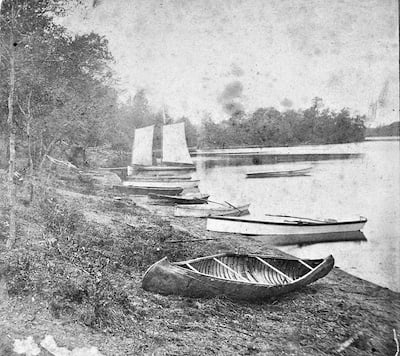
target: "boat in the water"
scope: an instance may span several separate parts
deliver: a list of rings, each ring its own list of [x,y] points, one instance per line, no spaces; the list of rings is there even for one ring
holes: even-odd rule
[[[155,164],[155,151],[153,147],[154,129],[154,125],[141,128],[135,130],[135,134],[132,153],[132,158],[131,165],[128,170],[130,175],[134,172],[170,173],[183,173],[196,170],[189,152],[186,140],[184,123],[174,123],[176,124],[163,125],[161,137],[162,141],[161,158],[159,164]]]
[[[312,168],[313,167],[306,167],[308,168],[304,168],[295,170],[274,171],[258,172],[252,172],[246,173],[246,178],[264,178],[283,177],[287,177],[304,176],[308,176]]]
[[[200,195],[196,194],[191,194],[175,196],[159,194],[152,193],[148,195],[150,198],[161,202],[161,203],[174,204],[206,204],[209,197],[209,195],[203,194]]]
[[[279,237],[283,236],[288,238],[283,240],[289,243],[286,244],[296,244],[335,241],[358,240],[366,240],[358,232],[363,228],[367,221],[364,217],[352,220],[343,220],[339,221],[331,219],[323,220],[277,215],[268,215],[268,218],[259,219],[251,217],[228,217],[212,216],[207,219],[207,230],[221,232],[260,236],[259,240],[270,241],[279,241]],[[269,235],[277,238],[270,240]]]
[[[334,259],[331,255],[324,259],[312,260],[306,259],[286,258],[257,255],[245,255],[230,253],[226,253],[179,262],[171,263],[166,257],[152,265],[146,272],[142,280],[142,286],[144,290],[166,295],[172,294],[190,297],[211,297],[223,295],[233,299],[246,300],[261,300],[294,291],[307,285],[327,275],[334,266]]]
[[[172,196],[174,195],[178,195],[183,191],[183,187],[167,187],[169,188],[161,187],[136,187],[121,185],[115,185],[117,186],[113,186],[113,189],[118,191],[118,192],[130,195],[147,195],[151,193],[156,194],[164,194]]]
[[[204,204],[198,205],[199,204],[191,205],[175,205],[174,216],[181,217],[207,217],[216,215],[221,216],[240,216],[249,214],[249,209],[250,204],[247,204],[234,206],[230,204],[217,204],[210,202],[208,204]]]

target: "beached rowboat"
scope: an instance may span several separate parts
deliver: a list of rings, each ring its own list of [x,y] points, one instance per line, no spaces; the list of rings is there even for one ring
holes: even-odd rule
[[[127,176],[126,179],[128,181],[145,181],[164,182],[168,182],[175,181],[173,182],[180,181],[187,181],[192,180],[192,178],[189,174],[189,176],[182,176],[184,175],[176,176],[147,176],[139,175],[141,176],[134,175],[130,175],[132,176]]]
[[[200,195],[191,195],[175,196],[159,194],[154,194],[152,193],[148,195],[152,199],[160,200],[161,202],[173,204],[206,204],[208,199],[209,195],[204,194]]]
[[[198,187],[199,181],[200,180],[195,180],[191,179],[193,180],[185,180],[163,181],[146,180],[136,181],[130,181],[132,180],[122,182],[123,186],[138,187],[150,187],[165,188],[174,187],[178,186],[184,188],[193,188]]]
[[[312,168],[313,167],[308,167],[306,168],[294,170],[277,171],[257,172],[250,172],[246,174],[246,178],[263,178],[284,177],[304,176],[308,176]]]
[[[290,292],[305,286],[323,277],[330,272],[334,265],[334,260],[332,256],[317,260],[303,260],[292,258],[284,258],[256,255],[244,255],[228,253],[204,257],[186,261],[174,263],[169,262],[166,257],[151,266],[146,272],[142,281],[142,286],[145,290],[166,295],[173,294],[191,297],[210,297],[222,295],[235,299],[248,300],[260,300]]]
[[[222,217],[214,216],[207,219],[207,229],[213,231],[235,233],[250,235],[283,235],[314,234],[320,234],[343,233],[361,230],[367,221],[364,217],[354,220],[337,221],[332,219],[328,220],[323,220],[309,219],[275,215],[275,216],[270,215],[269,219],[259,219],[247,217]]]
[[[234,206],[226,204],[227,205],[219,204],[221,205],[207,204],[200,205],[179,205],[175,206],[174,216],[181,217],[207,217],[216,215],[221,216],[240,216],[244,215],[249,214],[248,207],[249,209],[250,204]]]
[[[159,187],[136,187],[117,185],[119,186],[113,186],[113,189],[119,191],[117,192],[124,193],[130,195],[147,195],[151,193],[160,194],[175,195],[179,195],[183,190],[183,188],[179,187],[171,187],[167,188]]]

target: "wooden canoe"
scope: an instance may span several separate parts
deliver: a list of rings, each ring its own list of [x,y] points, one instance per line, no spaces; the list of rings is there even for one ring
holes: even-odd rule
[[[256,172],[250,172],[246,174],[246,178],[263,178],[284,177],[305,176],[309,175],[310,170],[311,171],[312,167],[308,167],[306,168],[294,170],[278,171]]]
[[[173,195],[178,195],[183,191],[183,187],[171,187],[167,188],[159,187],[136,187],[117,185],[119,186],[113,186],[113,189],[118,191],[119,192],[131,195],[147,195],[151,193]]]
[[[275,216],[275,219],[258,219],[250,217],[222,217],[214,216],[207,219],[207,229],[213,231],[244,234],[247,235],[297,235],[302,234],[306,235],[313,234],[322,234],[343,233],[361,230],[367,221],[364,217],[354,220],[347,220],[341,221],[331,220],[323,221],[299,219]]]
[[[334,259],[331,255],[324,259],[314,260],[303,260],[292,258],[281,258],[258,255],[243,255],[230,253],[204,257],[186,261],[174,263],[169,262],[166,257],[151,266],[146,272],[142,281],[142,286],[144,290],[166,295],[173,294],[191,297],[210,297],[223,295],[233,299],[248,300],[261,300],[293,291],[305,286],[327,275],[334,266]]]
[[[199,195],[191,195],[175,196],[159,194],[150,193],[149,196],[152,199],[158,200],[165,203],[176,204],[206,204],[209,197],[210,196],[205,194]]]
[[[227,205],[223,206],[223,205],[204,204],[200,205],[195,204],[193,205],[175,205],[174,216],[181,217],[199,217],[222,216],[240,216],[244,215],[249,214],[249,209],[250,204],[240,205],[235,207]]]

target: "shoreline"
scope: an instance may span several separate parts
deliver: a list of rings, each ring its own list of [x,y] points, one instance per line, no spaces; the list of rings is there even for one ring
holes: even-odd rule
[[[255,237],[237,234],[233,234],[216,232],[206,230],[206,218],[176,217],[173,216],[173,206],[148,204],[148,198],[143,196],[144,197],[136,197],[132,199],[142,208],[147,210],[153,214],[158,215],[171,221],[174,225],[178,225],[183,228],[189,230],[190,229],[194,230],[197,236],[203,234],[206,239],[223,239],[234,240],[243,245],[243,249],[240,251],[247,252],[252,248],[258,252],[264,249],[272,250],[276,250],[283,255],[293,257],[297,257],[281,250],[282,246],[272,245],[261,241]],[[341,268],[335,266],[335,270],[340,270],[341,272],[361,281],[363,283],[368,283],[375,287],[386,289],[398,294],[400,299],[400,291],[396,291],[363,278],[346,271]],[[320,256],[320,258],[327,257],[325,256]]]

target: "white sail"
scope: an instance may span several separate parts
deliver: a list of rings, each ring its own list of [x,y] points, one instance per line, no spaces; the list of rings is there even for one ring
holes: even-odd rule
[[[189,164],[193,164],[192,160],[189,153],[186,141],[184,123],[177,123],[163,126],[163,135],[162,150],[163,156],[162,158],[164,163],[174,163]]]
[[[154,125],[153,125],[135,130],[135,134],[132,152],[132,165],[152,165],[153,141]]]

